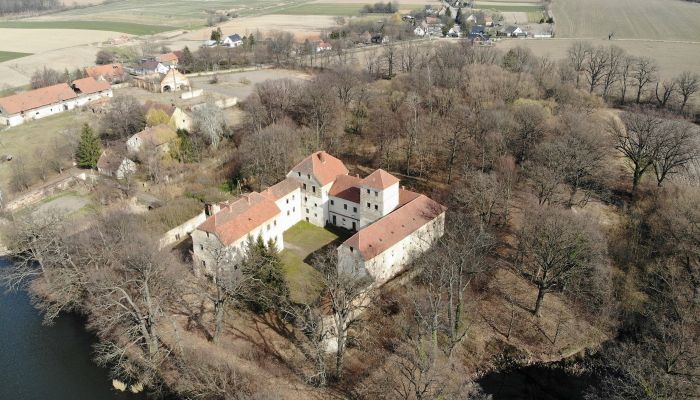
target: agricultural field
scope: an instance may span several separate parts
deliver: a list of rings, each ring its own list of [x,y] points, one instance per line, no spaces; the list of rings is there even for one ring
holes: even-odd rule
[[[683,41],[700,42],[700,4],[681,0],[589,0],[585,1],[575,0],[553,0],[552,5],[554,17],[556,24],[556,33],[558,38],[607,38],[608,33],[614,33],[614,38],[659,40],[666,41]]]
[[[544,8],[543,4],[539,1],[476,1],[474,7],[479,9],[496,11],[501,12],[520,12],[524,13],[533,12],[541,12]]]
[[[187,29],[191,29],[205,26],[209,12],[235,13],[241,16],[261,15],[272,13],[279,9],[305,2],[302,0],[282,0],[278,2],[253,0],[213,0],[204,2],[196,0],[174,0],[166,2],[154,2],[147,0],[122,0],[102,4],[95,6],[69,10],[41,17],[42,20],[74,20],[83,18],[96,21],[121,22],[133,22],[136,15],[140,24],[169,26]]]
[[[63,30],[83,30],[98,31],[117,32],[135,35],[150,35],[176,29],[170,26],[148,25],[136,23],[107,21],[72,21],[68,20],[54,21],[45,21],[23,20],[21,21],[0,21],[0,28],[22,29]]]
[[[31,53],[14,52],[6,51],[0,51],[0,63],[14,59],[23,57],[31,55]]]
[[[633,56],[648,56],[655,59],[659,67],[659,75],[667,78],[675,76],[684,71],[697,71],[697,67],[700,63],[700,43],[670,43],[655,41],[617,40],[608,41],[607,39],[587,40],[594,45],[615,45],[625,50]],[[554,59],[561,59],[566,57],[567,49],[573,44],[581,40],[556,38],[555,39],[529,40],[505,40],[498,43],[496,48],[505,52],[509,49],[518,46],[524,46],[530,48],[536,56],[549,56]]]
[[[294,15],[317,15],[340,16],[356,16],[360,14],[360,11],[365,3],[312,3],[308,4],[302,4],[280,9],[274,12],[275,14]]]

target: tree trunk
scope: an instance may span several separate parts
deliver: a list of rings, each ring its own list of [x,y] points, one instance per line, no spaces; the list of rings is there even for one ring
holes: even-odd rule
[[[222,329],[223,322],[225,301],[219,298],[215,303],[215,328],[214,333],[212,337],[212,341],[216,344],[218,344],[220,336]]]
[[[538,293],[535,306],[533,313],[535,315],[539,317],[540,316],[541,306],[545,295],[545,291],[544,287],[540,286],[538,289]]]

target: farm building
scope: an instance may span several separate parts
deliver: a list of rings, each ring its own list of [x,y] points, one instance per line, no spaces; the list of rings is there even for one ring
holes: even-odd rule
[[[255,192],[245,195],[234,202],[207,206],[205,212],[208,217],[192,234],[194,264],[206,273],[211,273],[223,259],[234,265],[244,259],[249,241],[260,237],[267,242],[272,240],[280,251],[284,248],[283,233],[298,222],[305,221],[321,227],[328,226],[342,227],[357,232],[338,247],[338,268],[359,268],[373,279],[374,285],[380,285],[399,273],[408,263],[431,246],[444,232],[445,208],[426,196],[400,188],[398,178],[380,169],[363,178],[349,175],[347,169],[340,160],[320,150],[304,159],[289,172],[286,179],[260,193]]]
[[[177,91],[189,88],[190,84],[187,77],[175,69],[171,69],[166,74],[160,73],[156,73],[148,75],[133,77],[133,85],[137,87],[145,89],[149,91],[159,93]]]
[[[152,127],[148,127],[140,132],[136,133],[127,140],[126,144],[129,153],[136,153],[147,148],[152,148],[163,155],[169,151],[170,143],[177,139],[177,135],[173,128],[165,124],[161,124]]]
[[[240,35],[238,34],[235,34],[228,36],[223,39],[222,45],[229,47],[237,47],[242,45],[243,41]]]
[[[91,77],[97,80],[103,80],[112,83],[116,83],[123,82],[127,76],[126,72],[121,64],[109,64],[105,65],[101,65],[86,67],[84,72],[86,76]]]
[[[111,86],[107,81],[97,81],[91,77],[73,81],[73,88],[65,83],[50,86],[0,98],[0,126],[16,126],[28,121],[42,118],[70,110],[97,101],[113,97]]]
[[[136,172],[136,164],[131,160],[123,155],[122,152],[106,149],[103,152],[97,163],[97,171],[101,174],[119,179],[123,179]]]

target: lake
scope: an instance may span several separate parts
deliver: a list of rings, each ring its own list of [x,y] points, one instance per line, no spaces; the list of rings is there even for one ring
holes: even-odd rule
[[[53,326],[42,326],[42,317],[31,305],[28,295],[24,292],[4,293],[4,288],[0,288],[0,400],[136,400],[144,397],[123,393],[119,393],[112,389],[111,380],[106,369],[98,367],[92,360],[92,345],[95,341],[95,337],[84,330],[82,319],[74,315],[62,315]],[[6,266],[6,261],[0,261],[0,268]]]

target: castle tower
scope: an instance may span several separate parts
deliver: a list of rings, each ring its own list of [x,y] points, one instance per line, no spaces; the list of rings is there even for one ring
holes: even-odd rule
[[[399,203],[399,179],[385,171],[380,168],[359,182],[360,192],[360,226],[361,228],[370,224],[388,214],[398,207]]]

